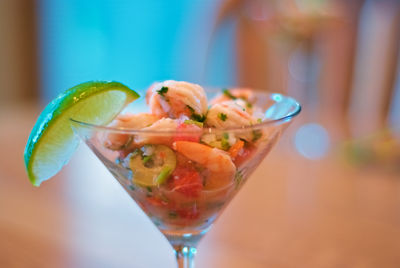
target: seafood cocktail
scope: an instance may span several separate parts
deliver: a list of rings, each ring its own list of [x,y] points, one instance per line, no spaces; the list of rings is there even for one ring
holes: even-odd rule
[[[207,91],[197,84],[170,80],[152,84],[146,92],[147,111],[134,114],[124,111],[116,116],[106,126],[82,120],[76,116],[71,116],[71,128],[83,139],[153,222],[167,238],[173,247],[180,267],[191,267],[197,243],[208,230],[224,208],[271,149],[293,117],[300,112],[300,106],[293,99],[277,94],[270,94],[241,88]]]

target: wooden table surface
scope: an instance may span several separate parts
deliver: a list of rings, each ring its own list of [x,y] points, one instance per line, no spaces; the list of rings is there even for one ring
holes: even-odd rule
[[[360,170],[345,164],[333,153],[320,160],[307,160],[292,150],[291,139],[296,126],[292,126],[280,143],[260,166],[199,245],[196,263],[198,267],[255,267],[358,267],[400,267],[400,176],[393,174],[386,174],[378,170]],[[58,175],[38,188],[31,186],[24,171],[23,152],[26,140],[39,109],[28,105],[0,109],[0,267],[176,267],[172,250],[166,240],[152,224],[100,163],[85,147],[81,146],[67,167]]]

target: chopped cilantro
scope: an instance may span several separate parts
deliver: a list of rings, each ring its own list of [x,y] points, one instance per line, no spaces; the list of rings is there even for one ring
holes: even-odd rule
[[[261,138],[262,134],[263,133],[259,130],[253,130],[252,134],[253,134],[252,142],[254,142]]]
[[[187,105],[186,106],[190,111],[192,114],[196,112],[195,111],[191,106]]]
[[[235,188],[238,189],[243,179],[243,176],[242,171],[237,171],[235,174],[234,180],[235,182]]]
[[[233,96],[228,89],[223,89],[223,94],[231,99],[235,100],[236,99],[238,98],[234,96]]]
[[[244,147],[248,147],[249,146],[249,142],[246,140],[242,138],[239,139],[244,142]]]
[[[152,193],[150,192],[152,192],[152,188],[149,186],[147,187],[146,187],[148,192]]]
[[[228,140],[229,138],[229,134],[227,133],[223,133],[223,135],[221,141],[221,146],[223,150],[228,150],[230,148],[230,144]]]
[[[135,189],[136,188],[132,185],[130,185],[128,186],[129,190],[134,191]]]
[[[196,121],[192,120],[186,120],[185,119],[184,124],[194,124],[200,127],[201,128],[203,127],[203,123],[201,122]]]
[[[168,214],[169,218],[170,218],[174,219],[178,217],[178,214],[174,211],[170,211]]]
[[[221,140],[221,145],[222,149],[226,151],[229,150],[230,146],[229,142],[225,140]]]
[[[191,119],[198,122],[204,122],[206,118],[206,116],[204,115],[196,114],[194,108],[188,105],[185,106],[190,110],[190,111],[192,115],[191,114]]]
[[[248,108],[252,108],[253,106],[250,102],[246,102],[247,109]]]
[[[159,90],[157,90],[157,93],[163,97],[165,97],[164,94],[168,92],[168,87],[164,87],[164,86]]]
[[[218,116],[219,119],[223,121],[226,121],[227,117],[227,115],[223,113],[219,113]]]
[[[206,118],[206,117],[205,115],[201,115],[194,113],[193,113],[191,117],[191,119],[192,119],[199,122],[204,122]]]
[[[142,157],[142,151],[138,149],[135,149],[130,155],[131,158],[136,157],[134,156],[141,155]]]

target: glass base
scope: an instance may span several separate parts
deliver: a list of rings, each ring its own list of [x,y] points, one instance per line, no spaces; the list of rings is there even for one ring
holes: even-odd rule
[[[186,231],[182,231],[160,230],[164,235],[173,247],[177,262],[179,268],[194,268],[194,258],[197,251],[196,248],[197,245],[201,239],[209,230],[212,227],[211,226],[199,231],[194,231],[190,232]]]
[[[211,226],[199,231],[194,231],[190,232],[186,231],[179,231],[173,230],[175,231],[165,230],[160,230],[174,248],[177,247],[185,246],[190,247],[196,247],[198,243],[205,234],[210,230]]]

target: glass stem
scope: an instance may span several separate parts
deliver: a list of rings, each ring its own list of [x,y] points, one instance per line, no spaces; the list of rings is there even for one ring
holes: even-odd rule
[[[176,245],[175,247],[174,245],[174,250],[178,265],[178,268],[194,268],[194,258],[197,251],[195,247],[180,245]]]

